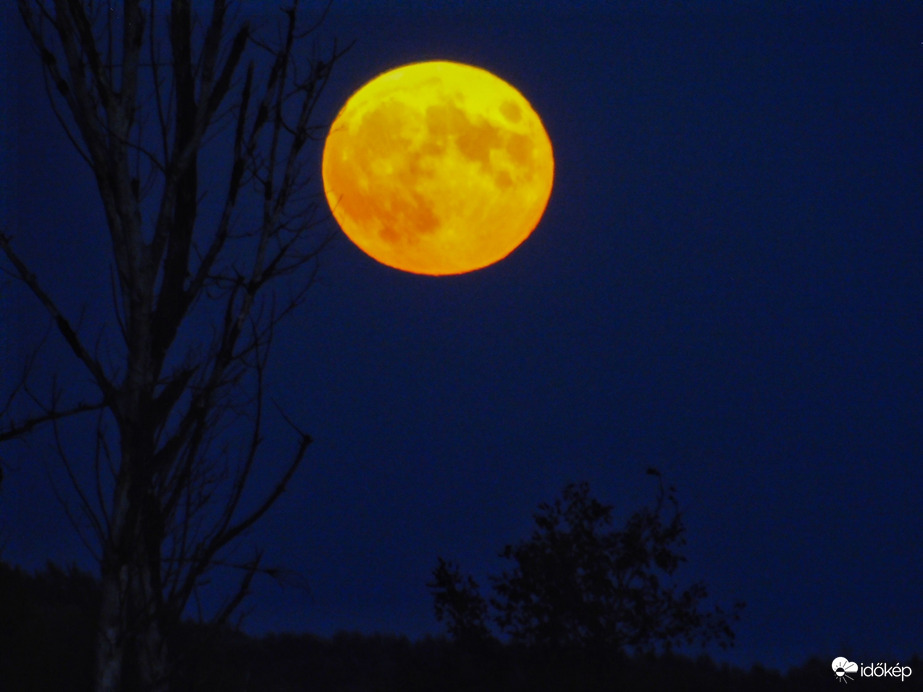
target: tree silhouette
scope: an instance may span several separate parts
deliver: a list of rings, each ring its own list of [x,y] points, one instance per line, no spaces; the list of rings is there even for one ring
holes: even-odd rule
[[[265,410],[263,378],[274,327],[300,303],[313,277],[310,265],[329,237],[319,230],[316,198],[306,191],[310,175],[301,167],[302,149],[321,132],[312,122],[313,109],[342,50],[334,46],[324,58],[299,56],[300,46],[314,27],[300,27],[297,2],[283,11],[278,42],[266,42],[248,22],[235,22],[225,0],[213,0],[208,16],[197,16],[190,1],[100,3],[93,0],[18,0],[18,9],[40,57],[51,103],[61,125],[94,176],[105,216],[111,253],[114,328],[122,339],[104,359],[88,345],[90,338],[59,306],[52,287],[30,267],[14,247],[15,229],[0,229],[0,245],[8,272],[27,287],[92,383],[93,396],[68,402],[56,376],[49,394],[39,395],[32,384],[33,358],[1,411],[0,442],[16,438],[45,423],[54,426],[61,458],[91,532],[84,539],[99,561],[101,584],[96,661],[96,690],[167,689],[171,667],[165,643],[211,568],[223,564],[243,571],[239,587],[211,617],[223,623],[240,603],[261,566],[260,555],[234,562],[228,548],[276,502],[303,459],[311,439],[280,411],[295,432],[294,451],[264,496],[243,503],[244,492],[258,464]],[[96,414],[95,488],[85,487],[56,431],[60,420],[89,413]],[[200,213],[205,190],[199,169],[207,149],[210,162],[224,160],[223,179],[207,189],[214,216]],[[283,276],[293,276],[287,296],[277,301],[274,288]],[[221,437],[222,424],[243,433],[232,441]],[[256,205],[244,214],[241,201],[252,193]]]
[[[621,530],[612,529],[612,508],[592,497],[587,483],[566,485],[560,498],[541,504],[534,516],[536,527],[529,539],[504,548],[500,555],[514,563],[510,569],[490,578],[494,595],[489,601],[493,621],[513,642],[541,651],[585,651],[638,653],[668,650],[675,644],[716,641],[724,647],[733,644],[732,622],[738,619],[743,604],[738,602],[728,614],[719,607],[708,613],[701,608],[708,591],[701,581],[679,591],[672,578],[685,558],[679,551],[685,543],[685,529],[673,488],[665,489],[658,471],[650,469],[648,473],[657,476],[661,483],[654,506],[635,510]],[[440,558],[430,586],[434,596],[437,620],[446,621],[451,636],[483,634],[487,608],[472,578],[464,579],[456,566]]]
[[[464,646],[475,644],[488,640],[490,636],[488,624],[488,605],[485,599],[480,595],[477,582],[470,576],[463,578],[457,565],[448,562],[440,557],[433,573],[433,581],[428,584],[434,594],[436,617],[441,622],[446,620],[449,634],[455,641]]]

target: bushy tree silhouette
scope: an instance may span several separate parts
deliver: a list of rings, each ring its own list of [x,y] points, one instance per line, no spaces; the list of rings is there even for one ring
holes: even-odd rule
[[[491,639],[488,624],[488,602],[480,595],[477,582],[470,576],[462,577],[458,566],[438,557],[438,564],[433,573],[435,579],[427,585],[434,591],[436,616],[438,620],[447,622],[449,634],[457,642],[463,645],[475,644]]]
[[[536,527],[529,539],[504,548],[500,555],[514,563],[511,569],[491,578],[494,594],[487,606],[472,577],[463,578],[457,566],[440,558],[429,585],[434,597],[437,620],[447,622],[449,634],[457,639],[489,635],[486,623],[489,618],[516,644],[547,651],[575,650],[635,653],[668,650],[676,644],[715,641],[724,648],[733,644],[732,622],[736,621],[744,604],[737,602],[729,613],[717,606],[709,612],[702,607],[708,595],[706,585],[699,581],[681,591],[672,578],[685,557],[679,552],[685,544],[685,528],[673,487],[665,488],[657,470],[649,470],[660,482],[656,503],[633,512],[622,529],[612,529],[612,508],[591,496],[588,483],[568,484],[558,499],[541,505],[534,516]]]

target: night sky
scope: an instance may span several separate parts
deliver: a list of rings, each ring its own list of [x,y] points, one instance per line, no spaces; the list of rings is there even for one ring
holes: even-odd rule
[[[455,60],[487,69],[519,88],[541,116],[555,149],[555,185],[544,218],[530,239],[498,265],[457,277],[424,277],[378,265],[341,235],[324,254],[307,302],[276,334],[269,382],[274,399],[316,440],[288,493],[242,546],[264,545],[267,559],[303,573],[311,593],[262,581],[248,604],[247,631],[396,632],[415,637],[440,631],[426,585],[438,555],[455,560],[482,584],[506,565],[497,555],[504,545],[528,536],[537,504],[553,499],[568,481],[589,481],[594,496],[613,505],[618,522],[655,498],[657,485],[644,471],[654,465],[677,490],[688,528],[687,564],[678,574],[680,584],[705,579],[714,604],[747,601],[734,650],[717,659],[787,668],[814,655],[872,661],[903,661],[923,646],[923,272],[923,5],[909,2],[838,2],[748,2],[568,3],[505,3],[339,2],[318,35],[321,46],[358,41],[335,69],[318,118],[328,123],[351,92],[389,68],[426,59]],[[39,64],[11,3],[4,3],[0,23],[3,43],[2,214],[4,230],[91,344],[113,338],[106,230],[94,182],[54,119],[41,83]],[[49,473],[66,490],[47,434],[0,449],[8,465],[0,497],[0,559],[32,569],[50,560],[93,566],[49,488]],[[6,395],[32,345],[50,328],[48,320],[23,288],[4,274],[0,279],[0,394]],[[88,384],[54,331],[50,333],[41,362],[55,365],[75,397]],[[296,445],[289,428],[275,420],[268,429],[265,460],[268,479]],[[89,458],[93,416],[67,429],[76,463]],[[319,191],[321,146],[309,151]],[[335,223],[323,206],[326,230]]]

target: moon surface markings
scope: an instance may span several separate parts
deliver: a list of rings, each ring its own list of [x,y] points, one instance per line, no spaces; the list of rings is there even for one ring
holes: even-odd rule
[[[460,273],[484,267],[505,257],[531,233],[541,216],[550,195],[553,176],[552,148],[540,120],[521,94],[500,79],[480,69],[455,63],[437,62],[404,66],[372,80],[349,99],[335,121],[325,144],[323,167],[325,191],[336,220],[354,243],[378,261],[406,271],[438,275]]]

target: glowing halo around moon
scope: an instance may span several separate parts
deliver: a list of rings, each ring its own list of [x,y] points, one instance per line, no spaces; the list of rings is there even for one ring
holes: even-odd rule
[[[322,169],[325,193],[333,215],[344,232],[360,249],[383,264],[408,272],[433,275],[459,274],[486,267],[506,257],[530,235],[541,219],[551,193],[554,171],[552,147],[541,120],[526,99],[511,85],[483,69],[458,63],[439,61],[416,63],[393,69],[368,82],[350,97],[333,122],[324,147]]]

